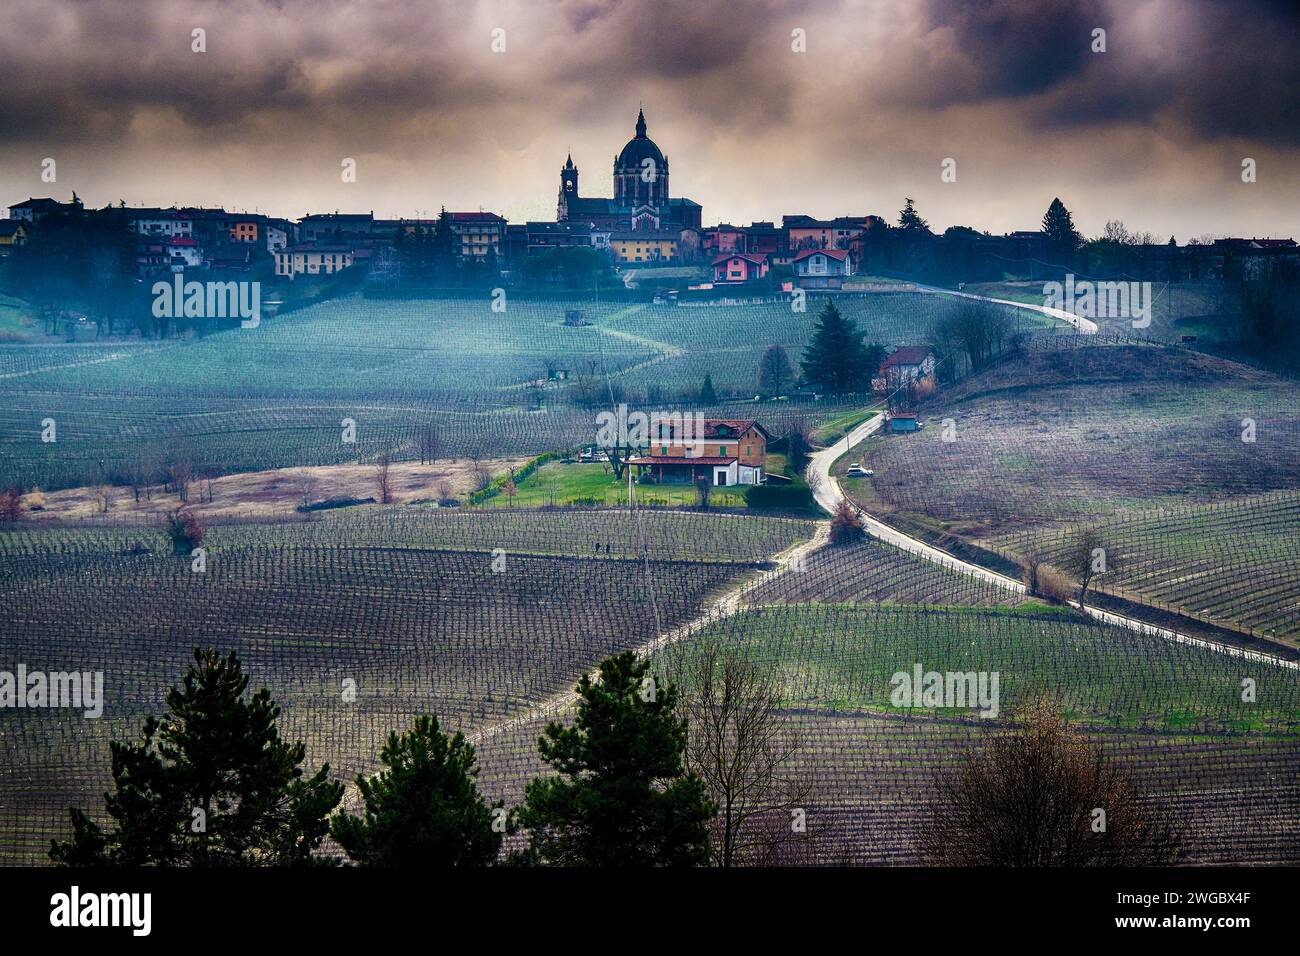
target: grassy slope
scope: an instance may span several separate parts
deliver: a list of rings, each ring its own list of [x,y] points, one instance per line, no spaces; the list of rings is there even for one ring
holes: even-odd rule
[[[46,340],[46,336],[42,333],[30,308],[24,301],[7,295],[0,294],[0,343],[29,342]]]

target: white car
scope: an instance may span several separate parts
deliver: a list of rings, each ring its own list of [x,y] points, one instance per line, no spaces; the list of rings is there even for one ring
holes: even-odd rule
[[[852,463],[848,468],[845,476],[857,478],[874,476],[874,470],[865,468],[859,463]]]

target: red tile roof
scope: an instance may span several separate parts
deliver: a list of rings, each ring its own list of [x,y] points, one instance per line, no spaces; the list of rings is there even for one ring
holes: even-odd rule
[[[712,263],[714,266],[730,260],[736,258],[744,259],[756,265],[761,265],[767,258],[767,254],[732,253],[730,254],[723,254],[715,258]]]
[[[928,346],[901,346],[887,357],[881,365],[882,369],[906,365],[920,365],[925,358],[933,354],[933,349]]]
[[[838,260],[845,260],[849,254],[846,250],[824,249],[809,249],[801,252],[796,255],[793,261],[797,262],[815,254],[823,254]]]
[[[699,456],[695,457],[677,456],[645,456],[637,458],[629,459],[628,463],[636,465],[667,464],[674,464],[728,465],[737,461],[737,456]]]
[[[722,437],[739,437],[751,428],[757,428],[766,437],[768,433],[755,419],[705,419],[704,424],[705,439],[719,438],[718,428],[725,425],[732,430],[732,434]]]

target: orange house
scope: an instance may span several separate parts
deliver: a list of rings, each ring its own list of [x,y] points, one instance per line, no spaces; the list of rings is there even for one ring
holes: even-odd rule
[[[707,480],[715,486],[742,484],[759,485],[764,481],[766,448],[771,435],[755,420],[703,419],[703,435],[692,434],[687,420],[676,433],[670,427],[652,435],[647,454],[629,460],[628,464],[637,468],[639,477],[647,477],[657,483],[694,483],[699,480]]]

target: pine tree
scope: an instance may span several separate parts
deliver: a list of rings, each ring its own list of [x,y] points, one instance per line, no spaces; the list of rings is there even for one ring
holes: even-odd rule
[[[524,805],[517,809],[510,824],[528,831],[528,849],[514,856],[515,862],[587,866],[688,866],[708,863],[708,824],[717,811],[698,776],[684,772],[683,756],[687,741],[686,721],[676,716],[678,689],[649,675],[650,664],[629,651],[601,662],[598,678],[584,673],[576,689],[580,699],[574,725],[566,727],[552,722],[538,743],[542,759],[560,775],[534,779],[526,788]]]
[[[432,238],[432,264],[436,279],[440,284],[451,285],[457,277],[456,237],[452,228],[451,215],[443,206],[434,227]]]
[[[164,718],[146,717],[140,743],[110,743],[114,793],[105,795],[107,813],[117,826],[106,832],[79,809],[71,808],[73,839],[51,843],[50,859],[63,865],[278,866],[336,862],[314,855],[329,827],[328,817],[342,799],[343,785],[329,780],[328,763],[310,778],[303,779],[304,744],[283,742],[276,725],[280,712],[266,688],[244,700],[249,679],[233,651],[223,660],[214,650],[197,650],[180,684],[167,693]]]
[[[711,405],[717,403],[717,395],[711,377],[711,373],[707,373],[700,390],[699,397],[700,403],[704,405]]]
[[[1063,204],[1059,198],[1054,198],[1042,220],[1042,231],[1061,247],[1072,251],[1078,248],[1081,242],[1081,238],[1073,223],[1071,214]]]
[[[929,231],[928,222],[919,216],[914,207],[914,201],[910,198],[905,198],[905,205],[900,212],[899,226],[904,230],[913,232],[924,231]]]
[[[800,362],[804,380],[818,385],[831,394],[859,391],[868,385],[879,364],[878,360],[872,365],[872,356],[862,343],[862,335],[853,321],[844,317],[833,301],[828,301],[819,314],[817,326]]]
[[[436,716],[417,716],[412,730],[405,734],[391,733],[380,754],[384,769],[369,779],[359,776],[356,782],[366,809],[362,818],[345,813],[335,817],[330,832],[354,862],[373,866],[486,866],[495,861],[502,841],[502,831],[493,828],[493,810],[479,793],[475,781],[478,772],[474,747],[458,732],[450,738],[440,731]]]

